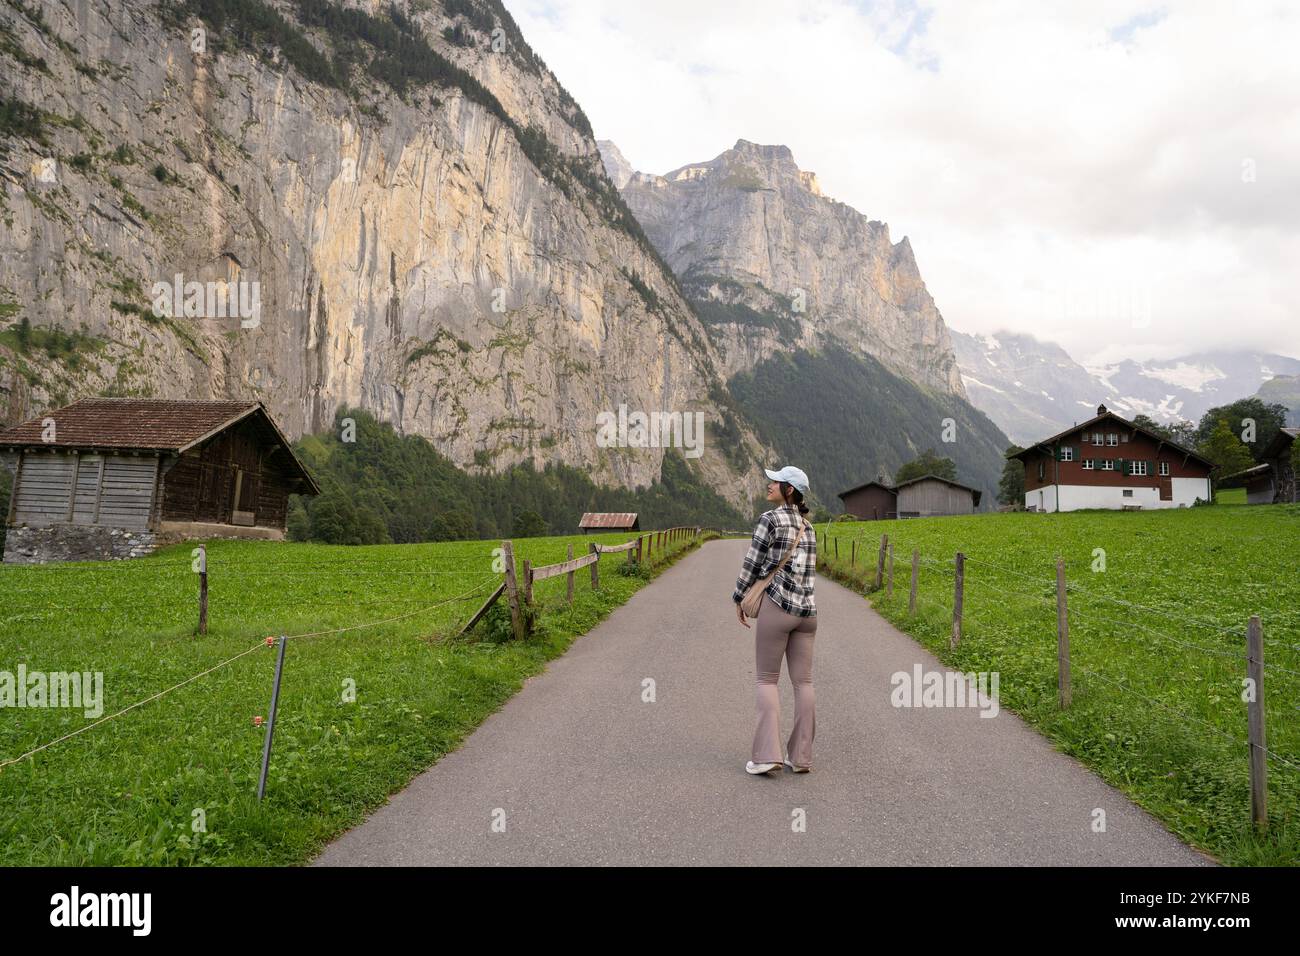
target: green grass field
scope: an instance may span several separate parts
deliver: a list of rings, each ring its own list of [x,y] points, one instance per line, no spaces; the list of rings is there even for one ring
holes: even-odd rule
[[[225,541],[208,544],[209,634],[195,637],[198,587],[188,544],[131,562],[0,568],[0,671],[103,671],[105,717],[249,650],[247,655],[166,695],[0,770],[0,865],[300,864],[458,743],[534,675],[689,545],[684,538],[638,573],[630,573],[623,553],[600,559],[600,591],[592,592],[588,568],[577,573],[573,608],[564,603],[564,576],[537,583],[534,601],[540,606],[536,634],[524,642],[504,641],[498,608],[467,638],[449,640],[501,579],[493,569],[495,541],[363,547]],[[80,709],[0,709],[0,763],[92,723]],[[289,640],[266,801],[258,805],[256,794],[264,733],[253,717],[267,715],[277,651],[259,645],[267,635],[297,635],[397,618],[381,626]],[[626,533],[518,540],[515,555],[538,566],[564,560],[569,542],[581,557],[592,540],[612,545],[629,539]]]
[[[874,581],[881,534],[889,534],[895,549],[894,593],[873,592],[871,604],[956,669],[999,672],[1001,706],[1015,711],[1190,842],[1229,864],[1294,865],[1300,862],[1300,518],[1300,506],[1221,506],[1135,513],[1004,514],[897,521],[832,523],[818,559],[823,568],[866,591]],[[1246,706],[1242,699],[1248,617],[1261,615],[1265,642],[1264,694],[1269,768],[1269,832],[1263,837],[1251,833]],[[1067,711],[1058,708],[1055,561],[1064,557],[1069,594],[1073,703]],[[950,652],[955,554],[966,554],[963,640]],[[912,549],[921,553],[917,612],[907,613]],[[850,541],[858,541],[857,562],[851,564]]]

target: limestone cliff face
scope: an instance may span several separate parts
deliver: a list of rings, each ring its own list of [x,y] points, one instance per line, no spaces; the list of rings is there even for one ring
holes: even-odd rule
[[[70,4],[43,4],[39,21],[12,6],[0,7],[0,97],[35,111],[26,129],[0,129],[0,413],[11,421],[88,394],[260,398],[291,437],[329,427],[339,405],[360,406],[409,434],[423,435],[461,466],[499,469],[530,457],[588,468],[596,480],[636,487],[658,476],[664,449],[598,448],[596,415],[625,403],[632,409],[702,412],[718,425],[721,356],[633,223],[621,225],[586,117],[528,49],[498,0],[397,3],[401,21],[482,85],[448,82],[409,85],[402,96],[356,64],[347,83],[308,81],[300,68],[304,54],[281,36],[237,42],[245,33],[148,0],[80,0]],[[255,283],[261,310],[256,318],[154,313],[155,285],[182,281]],[[743,426],[735,466],[712,441],[692,466],[733,502],[746,502],[761,484],[742,459],[761,452]],[[290,29],[328,57],[334,40],[290,1],[273,5]],[[391,28],[390,3],[348,4]],[[47,327],[85,334],[70,347],[51,346]],[[193,50],[198,28],[206,29],[204,51]]]
[[[931,388],[966,397],[947,329],[922,279],[907,238],[892,244],[887,226],[823,195],[814,174],[798,168],[787,146],[761,146],[743,140],[711,161],[688,165],[661,176],[633,173],[621,192],[656,247],[696,302],[723,354],[728,375],[745,370],[774,353],[796,347],[812,347],[830,337],[878,359],[906,377]]]

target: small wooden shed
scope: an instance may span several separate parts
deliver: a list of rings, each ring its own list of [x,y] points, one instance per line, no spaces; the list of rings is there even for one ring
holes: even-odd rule
[[[899,483],[896,487],[898,498],[898,514],[899,518],[972,514],[978,509],[982,495],[980,491],[950,480],[931,474]]]
[[[1247,504],[1293,503],[1299,500],[1297,477],[1291,464],[1291,452],[1293,444],[1300,436],[1300,428],[1285,427],[1281,429],[1271,442],[1260,454],[1260,463],[1236,476],[1246,478]]]
[[[613,531],[640,531],[638,513],[584,513],[579,524],[579,529],[584,533],[599,533]]]
[[[318,494],[320,490],[260,402],[98,398],[82,400],[0,432],[0,461],[14,475],[3,560],[16,563],[132,557],[147,553],[159,544],[191,537],[227,537],[284,538],[288,494]]]
[[[864,520],[881,520],[892,519],[897,516],[897,490],[881,481],[872,481],[837,495],[842,501],[845,512]]]

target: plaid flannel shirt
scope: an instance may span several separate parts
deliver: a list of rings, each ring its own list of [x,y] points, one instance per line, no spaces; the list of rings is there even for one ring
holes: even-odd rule
[[[816,559],[816,534],[810,523],[799,533],[804,521],[796,508],[783,506],[764,513],[759,520],[748,550],[744,558],[732,600],[738,605],[752,584],[772,573],[798,535],[799,545],[784,568],[777,572],[765,591],[786,613],[797,616],[814,616],[816,612],[814,596],[814,575]]]

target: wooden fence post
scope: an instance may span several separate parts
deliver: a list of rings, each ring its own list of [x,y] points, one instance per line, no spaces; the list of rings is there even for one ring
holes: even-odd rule
[[[208,576],[206,564],[206,548],[203,544],[198,547],[199,573],[199,610],[198,631],[199,635],[205,635],[207,631],[208,603]]]
[[[893,592],[894,566],[893,546],[891,541],[888,546],[887,583],[887,597],[892,598]]]
[[[590,551],[597,555],[597,560],[592,562],[590,566],[591,570],[591,586],[593,591],[599,590],[599,576],[598,572],[599,558],[599,545],[593,541],[590,545]]]
[[[911,581],[910,588],[908,612],[911,614],[915,612],[919,575],[919,550],[914,548],[912,559]]]
[[[575,575],[575,571],[571,570],[566,574],[567,582],[567,603],[571,606],[573,602]],[[567,560],[572,561],[574,557],[574,550],[571,542],[567,549]]]
[[[644,536],[638,536],[636,547],[636,563],[639,567],[642,563],[642,549],[644,541]]]
[[[954,599],[954,606],[950,649],[956,649],[961,637],[964,588],[964,553],[957,552],[955,562]]]
[[[856,538],[851,541],[851,567],[855,566],[856,560]]]
[[[533,582],[531,564],[529,560],[525,559],[523,563],[524,593],[524,600],[525,606],[531,607],[533,603]]]
[[[838,535],[834,543],[834,555],[837,561],[839,557],[838,548]]]
[[[883,586],[883,578],[885,559],[888,542],[888,534],[882,534],[879,550],[875,582],[875,589],[878,590]]]
[[[509,540],[502,542],[504,555],[506,592],[510,609],[513,635],[517,639],[523,639],[524,635],[523,621],[520,606],[512,546]]]
[[[1067,593],[1063,558],[1058,556],[1056,566],[1058,645],[1058,695],[1060,709],[1068,709],[1071,703],[1071,680],[1069,646]]]
[[[1253,687],[1252,699],[1248,701],[1248,729],[1250,765],[1251,809],[1254,826],[1260,831],[1267,830],[1267,774],[1264,696],[1264,653],[1261,620],[1257,614],[1249,619],[1247,635],[1247,663],[1248,677]]]

